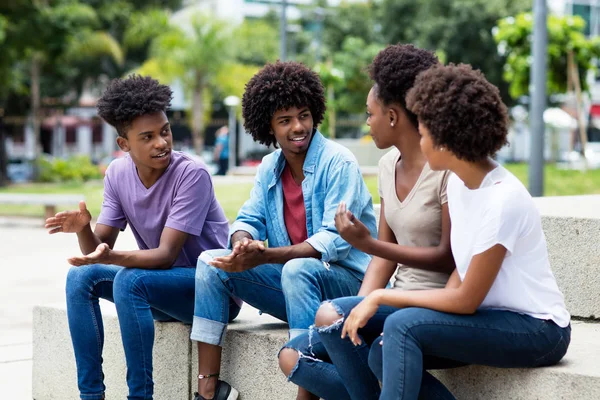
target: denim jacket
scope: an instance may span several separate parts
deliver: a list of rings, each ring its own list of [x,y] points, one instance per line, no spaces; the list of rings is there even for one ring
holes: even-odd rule
[[[325,263],[334,263],[364,274],[371,257],[349,245],[337,232],[334,220],[337,207],[341,201],[346,202],[348,209],[367,226],[372,236],[376,237],[376,222],[371,196],[363,179],[354,155],[347,148],[325,138],[316,130],[309,147],[303,168],[305,178],[302,185],[308,237],[307,242],[322,255],[321,260]],[[285,157],[280,149],[264,157],[258,168],[250,198],[241,208],[235,221],[230,228],[230,236],[237,231],[246,231],[256,240],[267,240],[270,247],[291,246],[284,220],[283,189],[281,179],[281,175],[286,163]]]

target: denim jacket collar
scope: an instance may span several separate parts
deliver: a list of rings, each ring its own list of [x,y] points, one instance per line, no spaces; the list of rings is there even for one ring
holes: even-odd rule
[[[307,152],[303,167],[303,172],[313,174],[315,169],[315,165],[318,159],[326,139],[323,136],[316,128]],[[271,181],[268,186],[269,189],[274,186],[275,186],[281,175],[285,166],[286,160],[283,151],[279,151],[277,158],[274,163],[273,176]]]

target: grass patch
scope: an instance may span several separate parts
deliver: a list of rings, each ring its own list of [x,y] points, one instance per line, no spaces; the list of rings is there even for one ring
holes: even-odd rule
[[[553,196],[589,194],[600,194],[600,170],[590,170],[586,172],[559,169],[554,165],[546,165],[545,170],[545,195]],[[103,181],[94,181],[85,183],[37,184],[25,184],[13,185],[0,189],[0,193],[53,193],[72,194],[79,193],[85,196],[88,208],[94,217],[98,216],[101,207],[103,191]],[[224,209],[226,215],[230,222],[234,220],[240,207],[248,199],[253,183],[230,184],[215,183],[215,191],[217,199]],[[44,206],[26,205],[0,205],[0,215],[44,217]],[[528,176],[528,164],[509,164],[505,166],[527,186]],[[365,181],[375,203],[379,202],[376,176],[367,176]],[[58,210],[73,209],[75,204],[58,205]]]

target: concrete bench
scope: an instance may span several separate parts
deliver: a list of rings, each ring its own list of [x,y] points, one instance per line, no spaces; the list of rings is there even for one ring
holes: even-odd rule
[[[58,205],[70,205],[72,204],[77,205],[79,201],[84,200],[84,196],[77,194],[54,194],[50,193],[46,194],[22,193],[0,193],[0,204],[14,204],[43,205],[45,208],[45,219],[56,215],[56,209]]]
[[[567,356],[559,365],[540,369],[501,369],[473,366],[434,373],[461,399],[489,400],[515,399],[600,399],[600,289],[600,248],[597,244],[600,233],[600,196],[579,196],[570,198],[536,199],[541,212],[553,271],[564,294],[569,310],[574,317],[585,321],[574,321],[572,340]],[[287,339],[287,325],[267,315],[258,315],[257,311],[245,305],[238,319],[229,326],[222,363],[222,377],[239,390],[242,400],[265,399],[294,399],[296,387],[286,381],[278,367],[277,352]],[[64,305],[36,307],[34,311],[33,354],[33,395],[36,400],[63,399],[77,399],[75,363],[69,335]],[[157,323],[154,353],[155,400],[190,399],[196,385],[197,367],[196,346],[189,341],[190,327],[179,323]],[[111,303],[103,303],[105,332],[104,365],[108,399],[126,397],[125,365],[117,318]]]

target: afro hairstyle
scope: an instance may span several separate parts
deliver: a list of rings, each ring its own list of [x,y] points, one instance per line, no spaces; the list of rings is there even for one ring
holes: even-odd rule
[[[277,146],[276,138],[271,133],[271,121],[275,111],[284,110],[294,107],[308,107],[311,113],[315,129],[322,122],[326,108],[323,86],[318,75],[303,64],[296,62],[279,62],[266,64],[258,73],[254,75],[246,85],[242,101],[242,113],[244,120],[244,127],[252,136],[254,140],[263,144]]]
[[[428,129],[434,145],[447,148],[459,159],[476,162],[495,155],[507,142],[508,118],[507,109],[501,99],[498,88],[486,80],[482,73],[465,64],[450,64],[446,66],[436,66],[420,74],[407,97],[407,104],[410,110],[418,116],[420,122]]]
[[[97,107],[98,115],[105,121],[116,129],[119,136],[126,138],[127,131],[134,119],[140,116],[162,111],[165,112],[169,108],[172,97],[172,92],[170,88],[147,76],[132,75],[125,79],[118,78],[111,81],[102,96],[97,103]]]
[[[414,126],[418,126],[418,121],[416,116],[406,108],[406,96],[408,92],[412,87],[418,74],[426,70],[435,65],[439,65],[439,60],[433,52],[426,50],[420,49],[410,44],[397,44],[388,46],[377,54],[369,68],[369,75],[376,85],[375,92],[384,105],[399,104],[407,111],[407,115]]]

